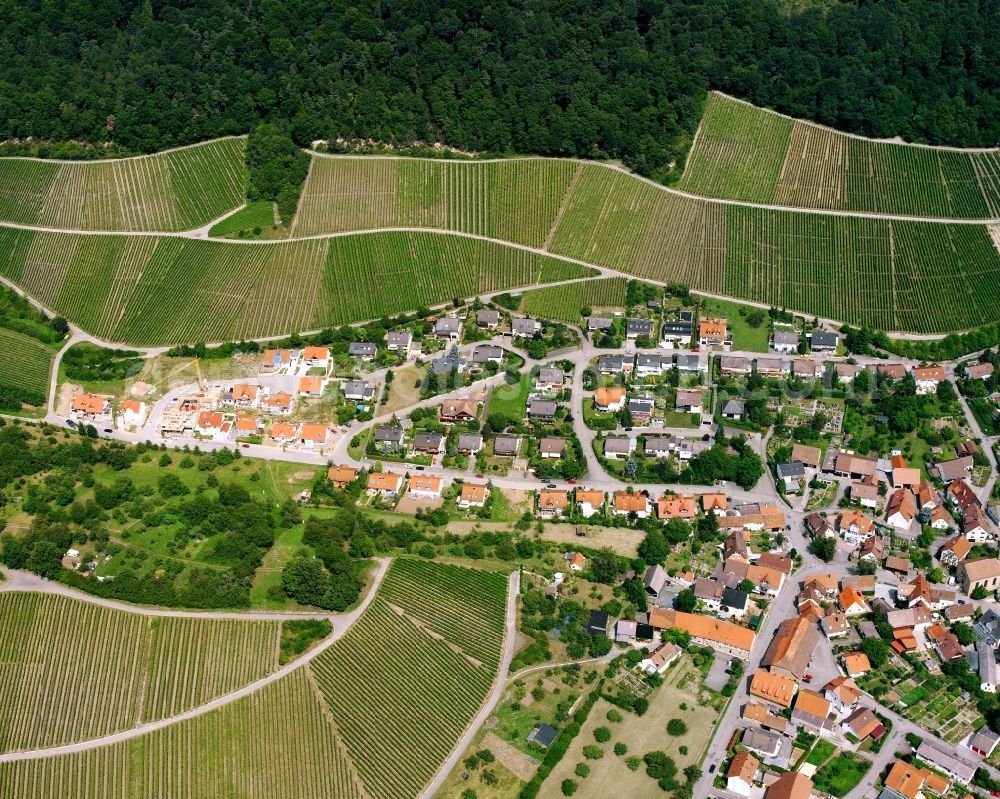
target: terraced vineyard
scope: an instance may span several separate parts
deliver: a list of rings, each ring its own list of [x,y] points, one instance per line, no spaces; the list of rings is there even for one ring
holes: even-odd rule
[[[0,328],[0,387],[5,385],[38,395],[39,404],[43,404],[47,395],[51,366],[54,356],[53,351],[36,339],[4,328]]]
[[[923,147],[859,138],[811,123],[792,119],[714,92],[709,94],[705,113],[678,188],[705,196],[759,202],[787,206],[954,218],[1000,218],[1000,150],[970,151]]]
[[[277,667],[278,621],[214,621],[198,619],[158,619],[105,608],[64,597],[37,594],[7,593],[0,595],[0,751],[33,749],[93,738],[134,727],[138,722],[162,718],[191,708],[273,672]]]
[[[624,308],[627,280],[623,278],[592,279],[572,284],[532,290],[524,293],[520,310],[528,315],[578,324],[582,321],[581,310],[588,307],[593,309],[608,308]]]
[[[589,270],[571,263],[485,241],[417,232],[386,233],[274,243],[234,243],[172,237],[98,235],[39,232],[0,227],[0,273],[48,306],[102,338],[134,345],[151,345],[267,336],[374,318],[483,293],[587,275]]]
[[[192,720],[181,722],[126,742],[59,757],[0,764],[0,799],[150,799],[187,799],[191,797],[239,797],[246,799],[364,799],[357,777],[305,669],[300,669],[243,699]],[[103,698],[95,696],[88,708],[92,714]]]
[[[301,200],[293,233],[300,236],[385,227],[421,227],[460,231],[541,247],[559,212],[559,208],[582,165],[571,161],[531,158],[497,162],[442,161],[427,160],[325,157],[315,156]]]
[[[19,158],[0,158],[0,221],[72,230],[177,231],[200,227],[245,202],[246,180],[244,160],[245,141],[241,138],[229,138],[151,156],[95,162],[58,162]]]
[[[417,796],[448,755],[489,694],[502,650],[506,580],[505,576],[437,564],[395,561],[374,600],[344,638],[309,664],[339,732],[365,786],[366,793],[374,799],[404,799]]]

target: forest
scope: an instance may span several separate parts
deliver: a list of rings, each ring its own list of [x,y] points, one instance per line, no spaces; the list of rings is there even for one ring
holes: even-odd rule
[[[289,134],[299,146],[323,139],[335,150],[372,142],[408,147],[439,143],[462,151],[564,155],[619,159],[639,172],[669,181],[679,174],[709,88],[854,133],[960,146],[991,146],[1000,141],[999,0],[879,0],[789,3],[778,0],[601,0],[589,3],[548,0],[502,0],[477,4],[454,0],[316,1],[288,0],[205,0],[201,2],[118,0],[55,4],[32,0],[0,0],[0,137],[6,151],[82,157],[155,150],[227,134],[244,134],[264,121]]]

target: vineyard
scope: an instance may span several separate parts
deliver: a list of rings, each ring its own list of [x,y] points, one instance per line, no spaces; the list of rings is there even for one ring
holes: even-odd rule
[[[496,674],[502,648],[506,577],[500,575],[423,562],[395,561],[373,602],[346,636],[310,664],[336,726],[364,784],[366,793],[374,799],[403,799],[417,796],[441,765],[487,697]]]
[[[480,240],[418,232],[380,233],[264,244],[243,244],[172,237],[95,235],[39,232],[0,227],[0,273],[43,303],[103,339],[135,345],[151,345],[261,337],[380,317],[477,294],[583,276],[590,270],[568,262]]]
[[[228,138],[152,156],[93,162],[51,162],[18,158],[0,158],[0,221],[74,230],[174,231],[196,229],[244,203],[246,190],[243,138]]]
[[[627,282],[625,278],[610,278],[582,281],[577,283],[533,290],[524,293],[520,310],[529,315],[577,324],[582,322],[581,310],[588,307],[594,309],[624,309]]]
[[[33,749],[88,739],[135,727],[138,722],[167,717],[191,708],[273,672],[277,667],[278,622],[215,621],[198,619],[151,618],[62,597],[34,594],[10,593],[0,595],[0,751]]]
[[[37,395],[41,398],[47,397],[53,352],[38,340],[14,331],[0,328],[0,386],[11,386],[24,392]]]
[[[705,196],[798,207],[952,218],[995,218],[1000,216],[1000,150],[981,152],[929,148],[858,138],[807,122],[794,120],[722,95],[711,92],[694,145],[678,188]]]
[[[541,248],[557,217],[561,203],[583,166],[577,162],[535,158],[493,162],[447,161],[399,159],[337,158],[314,156],[292,233],[301,236],[385,227],[417,227],[461,231]]]
[[[191,797],[240,797],[247,799],[365,799],[356,775],[326,711],[305,669],[300,669],[245,698],[197,718],[177,723],[125,742],[72,754],[38,760],[0,764],[0,799],[149,799],[187,799]],[[98,714],[104,697],[92,694],[85,703],[76,693],[67,699],[86,705],[91,714]]]

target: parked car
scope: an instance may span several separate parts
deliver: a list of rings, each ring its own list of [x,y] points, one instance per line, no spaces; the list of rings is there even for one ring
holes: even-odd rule
[[[484,474],[480,472],[481,473],[476,473],[476,477],[479,479],[483,479],[484,478]]]
[[[556,484],[552,483],[550,483],[546,485],[546,488],[550,489],[554,489],[557,487]]]
[[[575,479],[571,479],[567,480],[567,483],[571,485],[575,485],[577,482],[577,480]]]
[[[242,448],[247,449],[251,446],[250,445],[249,443],[244,443],[240,446],[242,446]]]
[[[422,465],[418,465],[414,468],[416,468],[416,470],[421,471],[425,470],[426,467]]]

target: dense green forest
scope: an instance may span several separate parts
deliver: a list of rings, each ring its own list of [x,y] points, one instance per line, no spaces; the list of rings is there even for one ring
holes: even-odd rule
[[[600,2],[525,0],[468,3],[463,0],[312,0],[203,0],[199,2],[127,0],[51,3],[36,0],[0,0],[0,139],[32,137],[58,142],[75,139],[132,151],[150,151],[225,134],[246,133],[262,120],[286,129],[297,143],[366,139],[389,143],[440,142],[464,150],[620,158],[643,173],[667,177],[681,165],[708,88],[717,88],[765,106],[857,133],[967,146],[1000,142],[999,0],[847,0],[793,5],[772,0],[604,0]]]

